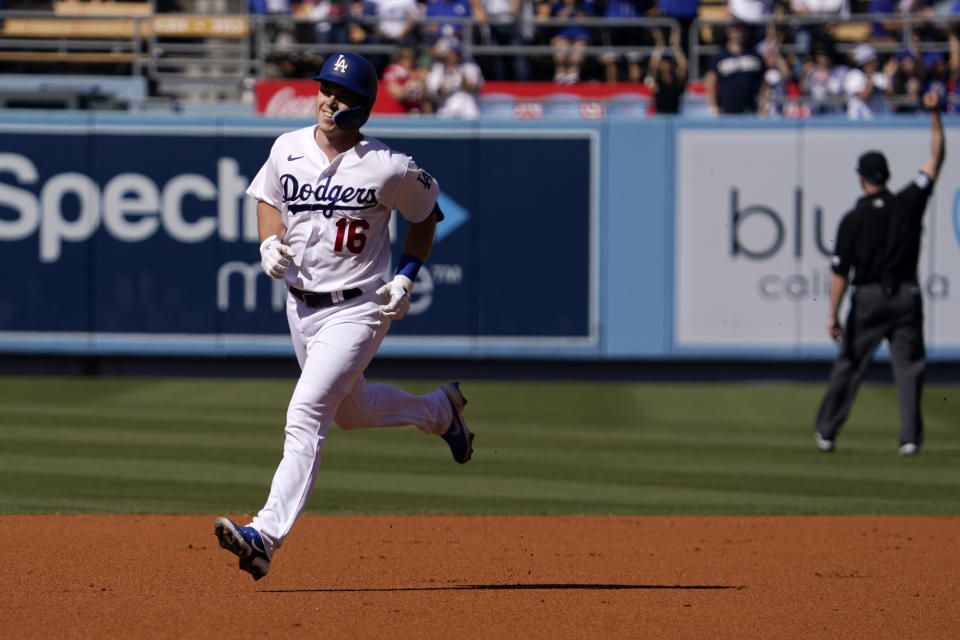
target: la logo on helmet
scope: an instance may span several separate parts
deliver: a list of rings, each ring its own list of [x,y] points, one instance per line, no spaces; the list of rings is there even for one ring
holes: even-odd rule
[[[347,69],[347,64],[344,55],[340,54],[337,61],[333,67],[336,70],[341,73],[345,73]]]

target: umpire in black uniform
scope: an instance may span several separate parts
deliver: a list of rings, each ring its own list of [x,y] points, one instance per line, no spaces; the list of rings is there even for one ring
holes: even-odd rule
[[[923,96],[924,107],[931,113],[932,153],[912,183],[894,195],[886,188],[889,172],[886,159],[880,152],[870,151],[860,156],[857,171],[864,195],[841,221],[837,235],[830,292],[830,313],[826,327],[832,338],[841,342],[840,352],[831,372],[827,391],[817,414],[815,438],[820,451],[832,451],[837,434],[848,415],[859,386],[881,340],[888,339],[894,379],[898,389],[901,423],[899,455],[915,455],[923,441],[923,426],[920,403],[925,367],[922,300],[917,274],[923,214],[944,159],[944,134],[939,111],[937,94],[931,92]],[[839,307],[847,286],[851,266],[853,270],[851,305],[845,328],[838,318]]]

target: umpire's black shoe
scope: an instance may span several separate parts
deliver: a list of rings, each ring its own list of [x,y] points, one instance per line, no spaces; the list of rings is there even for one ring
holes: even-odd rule
[[[453,418],[448,429],[441,437],[446,441],[450,448],[454,459],[457,463],[464,464],[470,460],[473,452],[472,444],[474,439],[474,434],[470,432],[463,418],[463,410],[467,402],[460,391],[458,382],[444,383],[441,388],[446,394],[451,404],[453,411]]]

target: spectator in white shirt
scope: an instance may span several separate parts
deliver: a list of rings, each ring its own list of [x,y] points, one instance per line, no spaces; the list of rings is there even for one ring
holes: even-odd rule
[[[478,118],[480,114],[478,96],[484,80],[481,70],[475,62],[462,59],[459,41],[452,39],[441,39],[435,47],[435,51],[441,58],[433,64],[426,78],[427,91],[436,108],[437,117],[472,119]]]
[[[887,66],[886,70],[881,70],[876,49],[867,42],[857,46],[853,51],[852,56],[855,67],[850,69],[844,77],[844,89],[847,96],[847,116],[852,119],[868,119],[888,111],[888,106],[886,97],[891,87],[889,75],[893,73],[895,67]]]

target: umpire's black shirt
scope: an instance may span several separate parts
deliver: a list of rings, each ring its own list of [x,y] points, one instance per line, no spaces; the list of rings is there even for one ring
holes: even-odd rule
[[[920,171],[915,180],[895,195],[886,189],[876,194],[862,197],[857,202],[855,208],[844,216],[838,230],[835,251],[831,264],[834,273],[846,277],[851,267],[855,268],[852,285],[916,283],[923,213],[932,190],[932,180]]]

